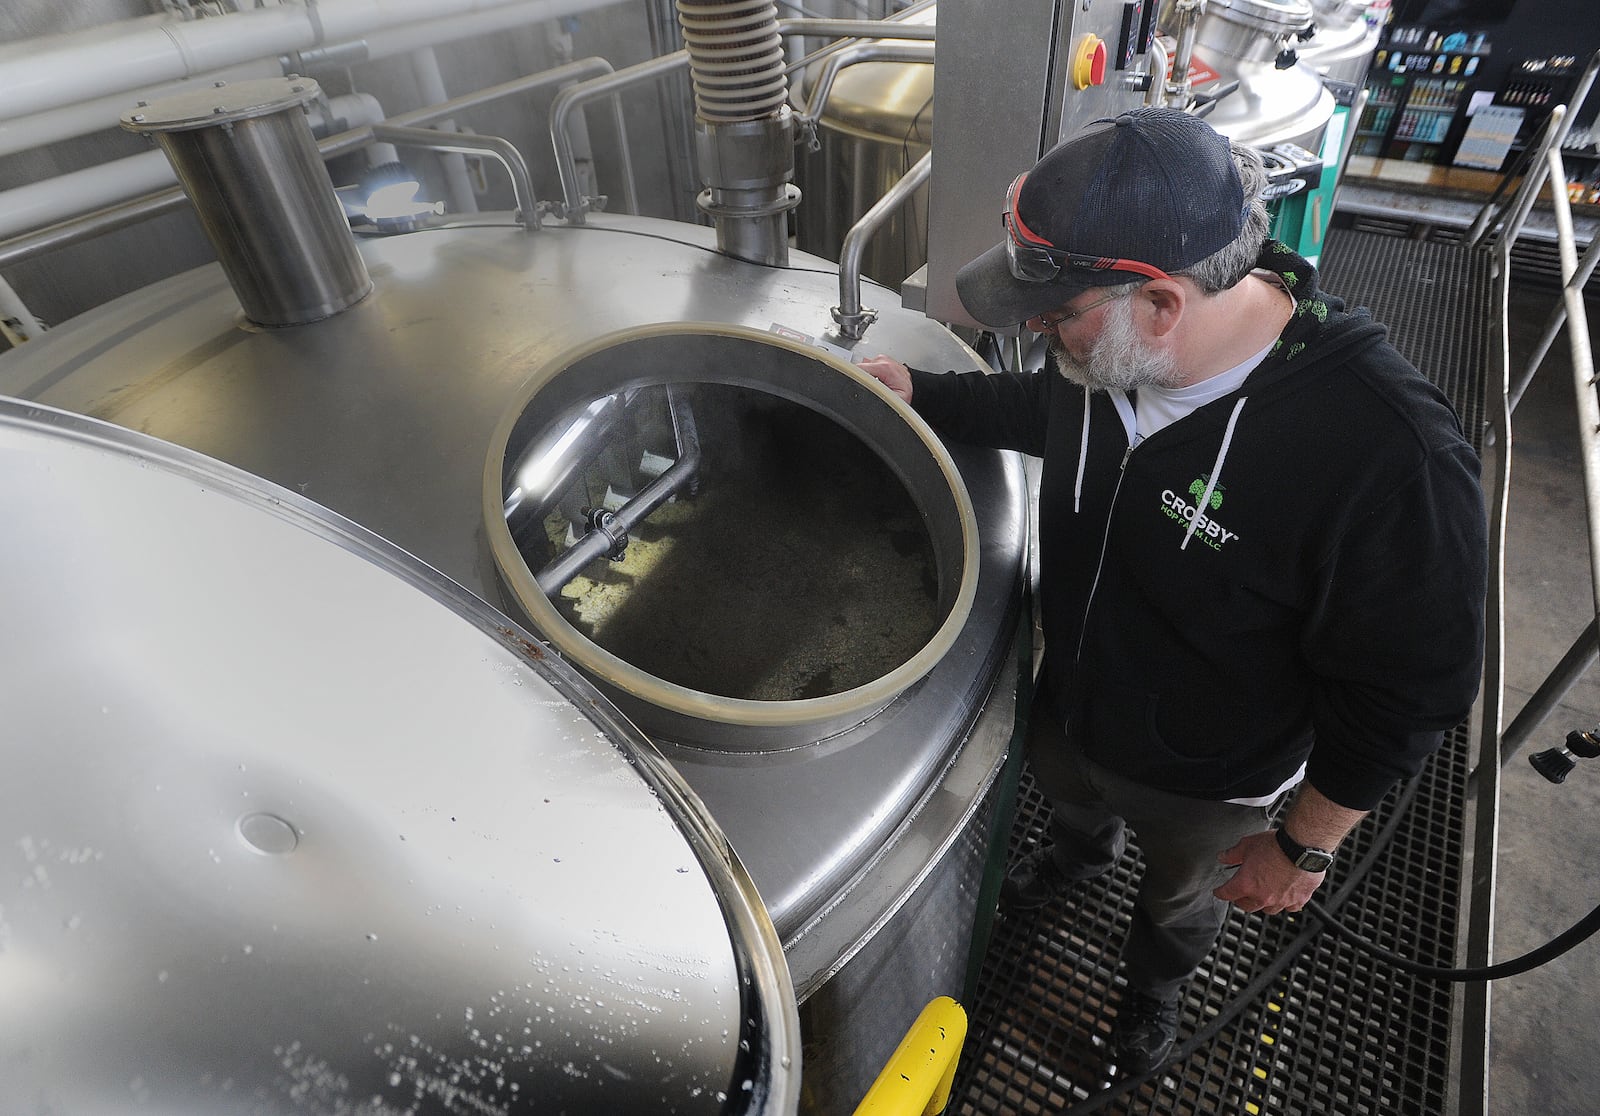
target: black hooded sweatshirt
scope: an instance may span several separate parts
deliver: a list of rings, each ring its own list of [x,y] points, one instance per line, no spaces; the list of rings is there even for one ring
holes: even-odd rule
[[[1309,783],[1335,803],[1354,809],[1372,809],[1396,780],[1414,774],[1471,707],[1481,672],[1487,548],[1479,462],[1447,400],[1385,341],[1385,328],[1318,289],[1312,266],[1281,243],[1268,242],[1257,265],[1281,276],[1297,305],[1270,354],[1237,389],[1129,447],[1127,431],[1107,393],[1088,393],[1050,368],[1033,374],[913,374],[913,406],[947,438],[1040,456],[1040,601],[1049,686],[1069,732],[1096,762],[1161,790],[1212,800],[1269,796],[1306,761]]]

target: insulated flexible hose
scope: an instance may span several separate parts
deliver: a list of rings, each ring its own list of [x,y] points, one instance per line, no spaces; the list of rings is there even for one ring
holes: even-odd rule
[[[689,56],[697,112],[701,119],[713,123],[737,123],[769,116],[786,102],[788,91],[783,49],[774,0],[730,0],[696,3],[677,0],[679,23]]]

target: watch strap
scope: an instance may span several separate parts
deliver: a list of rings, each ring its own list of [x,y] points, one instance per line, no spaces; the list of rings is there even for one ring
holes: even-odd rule
[[[1274,831],[1278,845],[1288,859],[1298,868],[1305,871],[1324,871],[1333,864],[1334,854],[1327,850],[1302,845],[1292,839],[1282,827]]]

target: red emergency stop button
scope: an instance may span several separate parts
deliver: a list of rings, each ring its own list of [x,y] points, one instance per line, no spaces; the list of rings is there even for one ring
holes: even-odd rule
[[[1091,85],[1099,85],[1104,82],[1108,51],[1104,41],[1093,33],[1081,35],[1074,48],[1072,70],[1073,87],[1079,91]]]

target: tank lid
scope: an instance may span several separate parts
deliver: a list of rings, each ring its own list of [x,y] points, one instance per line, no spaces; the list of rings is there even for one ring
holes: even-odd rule
[[[1211,0],[1204,11],[1206,16],[1277,34],[1284,34],[1304,28],[1313,19],[1310,0]]]
[[[181,1116],[316,1111],[520,1111],[524,1105],[610,1113],[792,1113],[798,1105],[798,1015],[780,944],[750,883],[701,805],[649,744],[589,685],[485,604],[380,539],[294,494],[192,452],[90,420],[0,397],[0,505],[9,544],[0,600],[9,638],[0,642],[0,770],[0,1014],[27,1024],[0,1028],[8,1091],[53,1112],[121,1111],[130,1106]]]
[[[146,133],[185,131],[271,115],[315,100],[320,94],[320,87],[314,79],[290,75],[283,78],[255,79],[233,83],[218,81],[212,87],[175,94],[128,111],[121,116],[122,125],[132,131]]]

